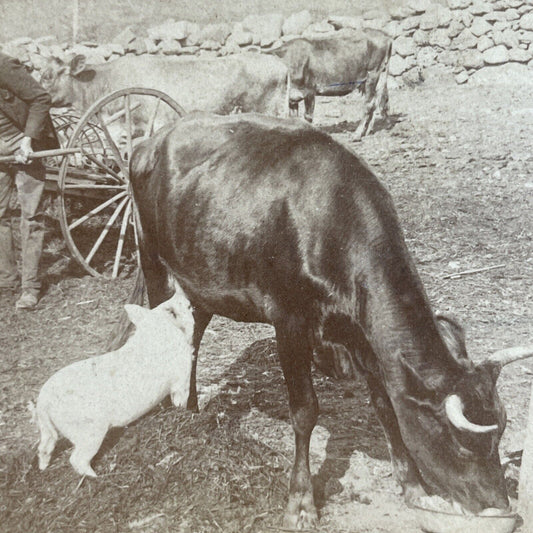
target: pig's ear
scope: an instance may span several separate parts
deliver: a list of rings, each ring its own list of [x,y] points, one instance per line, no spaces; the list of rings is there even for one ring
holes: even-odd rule
[[[150,315],[150,310],[149,310],[138,305],[132,304],[125,304],[124,307],[127,314],[131,322],[137,327],[141,324],[146,321],[146,320]]]

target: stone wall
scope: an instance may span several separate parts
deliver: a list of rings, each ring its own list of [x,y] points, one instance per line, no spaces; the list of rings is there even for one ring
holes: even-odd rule
[[[284,17],[280,14],[253,15],[233,24],[220,23],[201,26],[193,22],[169,20],[140,34],[127,27],[110,43],[104,44],[85,42],[71,46],[67,43],[58,43],[54,36],[47,36],[36,39],[20,38],[3,45],[3,51],[17,57],[35,71],[36,77],[51,56],[67,60],[74,54],[85,54],[91,64],[101,63],[128,54],[191,55],[213,57],[239,53],[250,48],[265,50],[270,49],[298,36],[326,35],[342,28],[376,28],[387,32],[394,40],[393,55],[390,65],[390,75],[396,78],[398,83],[413,84],[423,80],[424,69],[436,65],[442,65],[455,75],[456,83],[466,83],[473,72],[484,67],[512,62],[524,63],[533,69],[533,0],[443,0],[440,4],[429,0],[410,0],[386,13],[378,10],[365,13],[362,17],[333,16],[317,22],[307,10]]]

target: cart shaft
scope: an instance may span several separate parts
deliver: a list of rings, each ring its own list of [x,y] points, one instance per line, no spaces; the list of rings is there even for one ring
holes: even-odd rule
[[[64,148],[49,150],[45,150],[41,151],[33,152],[28,156],[30,160],[50,157],[61,156],[72,154],[81,153],[81,148]],[[0,163],[15,163],[17,162],[14,155],[9,155],[5,156],[0,156]]]

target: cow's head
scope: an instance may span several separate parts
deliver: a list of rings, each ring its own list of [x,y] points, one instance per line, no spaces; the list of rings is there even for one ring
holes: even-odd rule
[[[86,69],[86,57],[80,54],[73,57],[69,62],[65,62],[57,58],[52,58],[46,67],[42,72],[40,82],[44,89],[50,94],[52,101],[52,105],[58,107],[74,105],[73,98],[74,94],[73,87],[73,78],[79,78]]]
[[[445,372],[428,368],[417,367],[407,358],[400,356],[406,385],[403,394],[393,400],[402,438],[417,468],[420,482],[428,494],[435,494],[460,505],[469,511],[477,513],[487,508],[507,509],[508,505],[507,493],[498,450],[498,445],[506,423],[506,415],[496,389],[496,381],[503,365],[520,358],[533,355],[533,347],[498,352],[487,361],[477,365],[467,358],[460,331],[451,329],[444,331],[442,322],[438,327],[454,359]]]

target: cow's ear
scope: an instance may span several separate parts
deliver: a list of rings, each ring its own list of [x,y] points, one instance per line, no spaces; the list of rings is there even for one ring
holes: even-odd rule
[[[86,56],[81,54],[77,54],[70,62],[70,76],[76,76],[80,74],[85,70],[86,66]]]
[[[124,307],[129,319],[137,327],[147,320],[150,315],[150,310],[149,310],[138,305],[132,304],[125,304]]]
[[[452,317],[436,312],[436,318],[439,331],[449,350],[455,359],[459,362],[468,360],[468,358],[465,341],[465,335],[464,330],[460,324]]]

